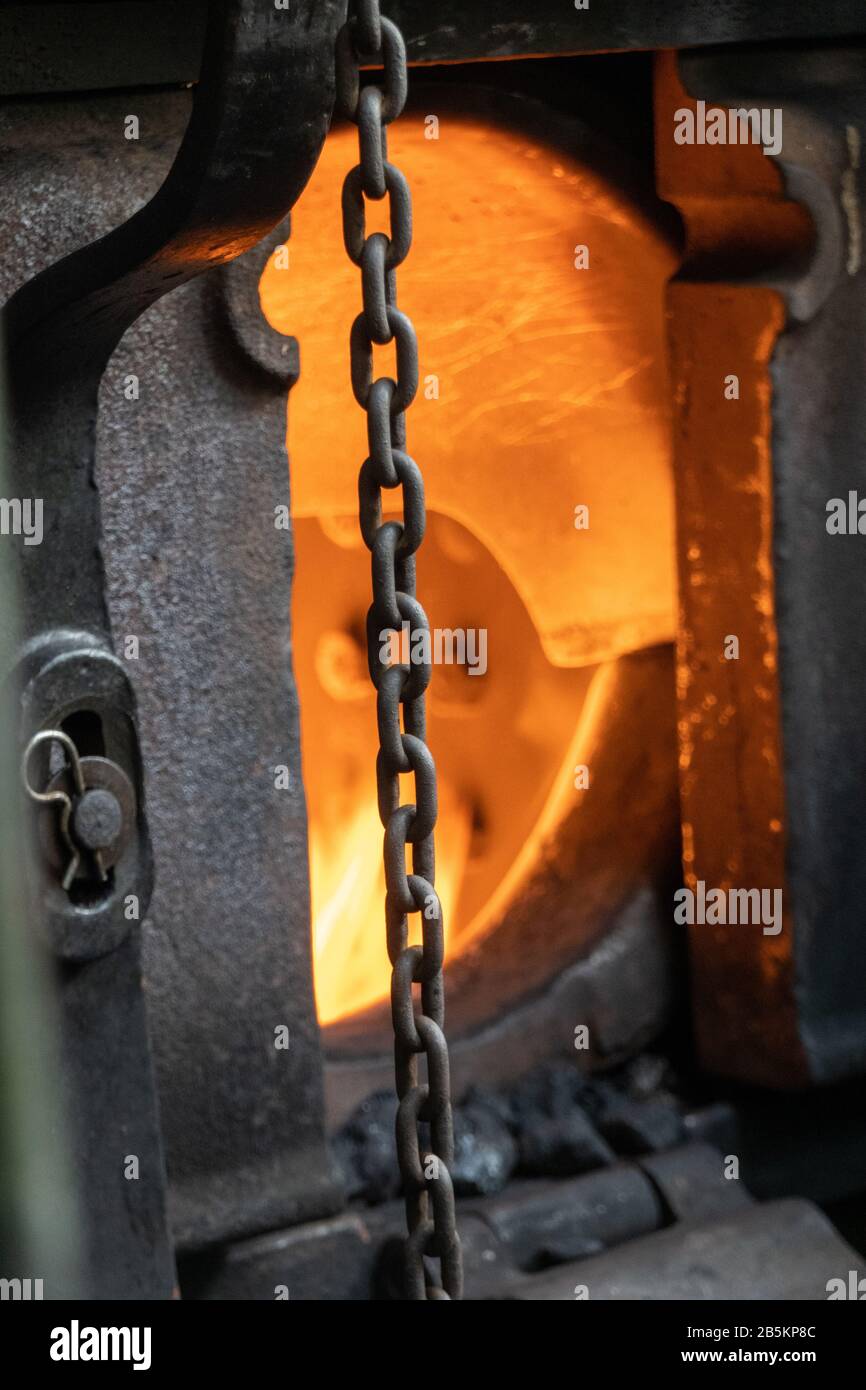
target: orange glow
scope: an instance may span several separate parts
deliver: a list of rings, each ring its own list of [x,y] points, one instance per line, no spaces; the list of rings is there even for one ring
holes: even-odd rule
[[[430,528],[419,558],[419,592],[433,627],[487,630],[488,672],[472,677],[463,666],[436,665],[428,697],[428,736],[440,776],[437,877],[451,954],[495,924],[576,796],[572,765],[603,722],[604,664],[624,651],[671,639],[674,627],[672,505],[664,386],[662,286],[671,268],[670,251],[623,197],[580,163],[513,132],[458,117],[441,117],[439,141],[425,140],[423,118],[406,117],[389,131],[391,158],[405,171],[413,191],[416,237],[399,274],[399,303],[416,323],[421,353],[421,389],[408,417],[409,451],[424,471]],[[348,330],[360,307],[360,276],[342,249],[339,194],[344,173],[356,160],[355,133],[341,129],[330,136],[315,175],[294,213],[288,270],[271,260],[262,279],[262,308],[275,327],[300,338],[302,375],[289,400],[289,436],[297,554],[293,625],[309,818],[317,1006],[324,1024],[363,1007],[388,993],[389,969],[384,942],[381,830],[375,803],[376,706],[361,642],[370,586],[369,556],[356,531],[356,474],[365,454],[365,421],[348,384]],[[393,370],[391,349],[376,349],[376,375]],[[574,268],[575,244],[590,246],[590,270]],[[368,205],[368,232],[383,227],[383,206]],[[575,507],[590,507],[590,529],[575,529]]]
[[[317,1009],[321,1023],[326,1023],[380,999],[390,971],[382,928],[385,879],[378,848],[382,834],[375,797],[367,788],[359,788],[357,797],[347,798],[344,820],[326,822],[321,815],[310,821],[311,888],[314,907],[314,949]],[[447,936],[464,872],[471,831],[469,807],[446,786],[440,792],[440,819],[437,838],[438,865],[437,882]]]

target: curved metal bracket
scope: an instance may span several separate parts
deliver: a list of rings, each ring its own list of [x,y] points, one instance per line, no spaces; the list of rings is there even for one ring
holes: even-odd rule
[[[42,499],[45,539],[42,545],[18,544],[25,640],[50,623],[108,633],[102,579],[98,498],[92,483],[98,385],[109,357],[131,323],[161,295],[208,268],[235,258],[256,244],[287,214],[312,172],[329,123],[333,100],[333,39],[346,7],[343,0],[295,0],[287,11],[250,0],[216,0],[211,6],[202,75],[189,125],[170,172],[156,195],[131,219],[100,240],[69,255],[24,285],[9,301],[3,315],[9,369],[10,465],[17,496]]]

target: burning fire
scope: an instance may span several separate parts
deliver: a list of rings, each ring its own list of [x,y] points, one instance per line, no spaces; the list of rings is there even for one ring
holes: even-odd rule
[[[379,1000],[391,973],[382,928],[385,881],[380,850],[382,833],[375,796],[362,784],[354,797],[346,797],[344,820],[325,820],[318,814],[310,822],[311,887],[314,916],[314,950],[317,1009],[323,1024]],[[441,902],[447,943],[468,854],[471,835],[471,810],[447,783],[440,790],[440,818],[437,836],[437,889]]]
[[[490,927],[529,872],[550,831],[576,794],[572,772],[590,718],[596,730],[603,664],[623,652],[673,637],[672,507],[663,384],[662,286],[672,267],[667,246],[618,192],[569,156],[502,127],[442,115],[438,141],[425,140],[424,116],[406,117],[389,132],[392,152],[413,189],[416,237],[400,279],[401,302],[418,327],[422,386],[407,419],[410,451],[425,475],[430,524],[418,561],[419,593],[433,627],[485,630],[489,669],[473,678],[464,664],[436,664],[428,696],[428,737],[438,768],[437,880],[450,955]],[[300,696],[304,780],[308,801],[317,1007],[325,1024],[385,997],[391,974],[384,942],[382,836],[375,798],[376,719],[363,638],[371,567],[355,521],[357,471],[366,454],[364,422],[348,383],[348,330],[360,306],[359,276],[343,251],[339,208],[342,178],[356,160],[355,132],[337,129],[329,138],[319,165],[294,214],[289,256],[271,260],[261,282],[262,306],[272,325],[300,340],[302,372],[288,409],[297,562],[293,605],[294,661]],[[368,231],[386,229],[387,207],[368,204]],[[377,349],[376,375],[391,372],[392,348]],[[576,269],[576,242],[590,246],[590,270]],[[589,507],[589,528],[576,529],[577,505]],[[403,778],[402,800],[411,799],[411,778]]]

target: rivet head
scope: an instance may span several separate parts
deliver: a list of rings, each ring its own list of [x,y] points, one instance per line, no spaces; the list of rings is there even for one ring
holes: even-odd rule
[[[123,818],[120,803],[113,793],[105,789],[97,788],[88,790],[76,800],[72,820],[73,835],[83,848],[92,852],[111,848],[119,837],[122,828]]]

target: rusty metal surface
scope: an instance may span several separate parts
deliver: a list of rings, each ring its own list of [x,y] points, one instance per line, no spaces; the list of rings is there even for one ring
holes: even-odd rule
[[[312,994],[305,815],[298,746],[297,703],[289,667],[290,533],[274,528],[274,508],[289,502],[284,452],[285,387],[251,363],[227,331],[218,284],[193,285],[141,318],[112,359],[103,387],[97,462],[104,492],[108,591],[115,631],[140,634],[142,652],[136,671],[144,758],[150,774],[150,807],[157,875],[154,899],[144,931],[144,959],[170,1182],[169,1206],[175,1238],[183,1248],[333,1211],[337,1201],[323,1147],[319,1043]],[[121,390],[126,374],[143,368],[154,384],[131,413]],[[289,1050],[276,1050],[274,1029],[289,1027]],[[275,788],[275,769],[289,768],[290,786]],[[142,515],[134,500],[146,487],[149,504]]]
[[[339,17],[337,5],[295,6],[290,17],[229,1],[212,6],[204,74],[187,128],[184,98],[136,99],[136,108],[154,112],[154,125],[139,145],[123,140],[129,99],[5,109],[4,213],[12,242],[28,209],[14,264],[6,258],[4,323],[10,366],[9,429],[16,495],[44,497],[46,544],[17,550],[26,645],[21,665],[23,736],[88,710],[102,719],[109,754],[135,782],[139,805],[136,859],[129,850],[116,868],[113,888],[95,908],[61,901],[46,869],[31,910],[56,953],[85,961],[58,968],[68,1108],[75,1114],[79,1181],[86,1203],[90,1290],[95,1296],[166,1297],[174,1281],[164,1216],[164,1178],[140,979],[140,925],[123,909],[132,886],[142,915],[150,897],[148,848],[134,702],[126,668],[112,655],[104,564],[111,568],[110,524],[103,534],[98,489],[107,459],[106,501],[125,505],[123,534],[138,545],[138,595],[150,595],[166,624],[159,653],[175,651],[188,681],[194,669],[166,598],[166,513],[154,511],[154,430],[135,470],[132,421],[97,420],[97,393],[106,362],[127,328],[167,290],[252,246],[282,218],[309,174],[331,112],[331,40]],[[196,1159],[225,1200],[189,1197],[193,1215],[178,1210],[175,1238],[199,1239],[334,1203],[321,1151],[315,1063],[301,1061],[305,1036],[316,1039],[305,937],[298,929],[298,1016],[286,1019],[291,971],[279,879],[268,877],[268,905],[259,917],[215,880],[203,855],[192,873],[233,910],[225,929],[224,1010],[197,1015],[202,1027],[212,1026],[210,1063],[186,1038],[173,1076],[199,1104]],[[302,833],[298,790],[273,817],[274,772],[260,761],[266,741],[244,706],[234,712],[212,671],[220,717],[233,720],[211,762],[232,780],[216,803],[213,776],[194,792],[182,785],[183,826],[172,838],[182,862],[166,914],[178,995],[169,1015],[183,1033],[196,964],[207,978],[201,992],[214,1004],[212,937],[197,942],[193,932],[214,925],[200,904],[185,939],[180,921],[193,902],[186,849],[191,823],[220,809],[223,833],[245,817],[224,818],[231,798],[256,796],[250,773],[259,767],[258,803],[280,849]],[[235,617],[260,608],[260,588],[273,594],[271,639],[259,648],[265,667],[257,710],[286,761],[292,762],[292,693],[282,660],[290,558],[265,479],[224,456],[233,486],[214,491],[214,472],[202,476],[201,516],[223,527],[212,543],[236,535],[237,476],[260,480],[265,494],[244,508],[277,538],[248,609],[239,598]],[[209,612],[208,649],[218,645],[237,681],[248,678],[246,632],[232,652],[220,603],[232,603],[231,575],[212,587],[199,540],[190,548],[189,613]],[[185,401],[184,421],[205,410],[218,368],[201,380],[188,366],[196,355],[203,375],[207,349],[197,336],[176,373],[201,393]],[[183,447],[165,451],[178,530],[191,518],[184,478],[194,454]],[[273,1030],[284,1023],[296,1029],[289,1067],[303,1076],[309,1101],[293,1109]],[[287,490],[277,444],[284,402],[270,380],[271,413],[260,411],[253,431],[273,425],[271,491]],[[182,338],[179,328],[161,357],[144,363],[140,349],[129,371],[139,381],[164,384],[165,363]],[[286,1175],[294,1140],[296,1166],[308,1162],[303,1204]],[[230,1021],[250,997],[266,1013],[241,1019],[242,1037],[232,1039]],[[236,834],[229,849],[210,840],[219,867],[239,852]],[[97,429],[118,447],[113,477],[110,445],[94,460]],[[156,389],[139,404],[141,425],[150,399],[164,423],[167,413]],[[162,745],[180,756],[184,740],[177,726]],[[228,1184],[220,1167],[228,1148],[238,1163]],[[139,1159],[138,1181],[124,1180],[128,1153]],[[148,517],[156,526],[149,549],[139,548]],[[273,1083],[269,1101],[259,1085],[263,1067]],[[253,933],[245,951],[237,915]],[[188,1174],[174,1155],[178,1190]],[[71,158],[66,136],[72,128],[79,142]],[[258,403],[255,386],[245,395],[252,413]],[[196,729],[206,708],[196,692]],[[263,929],[280,963],[262,946]],[[236,371],[247,387],[249,365]],[[183,721],[174,687],[171,706]],[[259,1137],[251,1163],[250,1133]],[[196,771],[211,771],[205,754]],[[249,459],[247,435],[238,453]]]
[[[833,536],[827,532],[827,502],[832,498],[866,495],[866,466],[862,446],[866,422],[866,402],[861,388],[866,304],[861,215],[866,197],[866,171],[860,145],[866,122],[866,58],[859,50],[827,51],[808,73],[800,57],[784,54],[761,70],[740,64],[735,78],[722,67],[718,81],[786,109],[788,124],[780,163],[788,194],[803,201],[816,225],[816,251],[807,269],[783,289],[789,321],[771,359],[774,538],[773,551],[780,672],[781,730],[786,808],[786,879],[792,914],[795,995],[800,1036],[812,1079],[826,1082],[866,1071],[866,950],[861,923],[866,890],[866,849],[858,832],[866,777],[866,628],[861,617],[863,536]]]
[[[863,33],[865,18],[859,0],[831,0],[819,9],[785,0],[672,0],[658,6],[642,0],[605,0],[604,4],[588,3],[583,10],[556,0],[487,0],[468,7],[460,0],[393,0],[388,9],[405,34],[411,61],[455,61],[481,57],[507,58],[519,55],[684,47]]]
[[[376,765],[379,816],[385,830],[384,865],[387,888],[383,904],[391,983],[397,1097],[397,1151],[407,1211],[404,1284],[407,1299],[460,1299],[464,1282],[451,1172],[454,1150],[448,1047],[444,1033],[444,913],[435,886],[434,830],[438,814],[436,765],[427,742],[425,692],[432,673],[431,662],[401,664],[396,651],[387,663],[381,657],[383,642],[397,641],[407,622],[410,653],[416,636],[431,631],[416,591],[416,553],[423,539],[426,521],[422,473],[406,451],[406,413],[418,387],[418,344],[412,321],[397,306],[397,271],[411,247],[411,194],[403,173],[387,159],[388,125],[402,113],[407,93],[406,53],[401,31],[380,14],[378,0],[350,0],[349,17],[337,36],[335,55],[337,104],[358,129],[358,163],[346,173],[342,195],[343,231],[346,253],[360,269],[363,308],[351,324],[350,373],[354,397],[366,413],[369,455],[361,465],[358,482],[361,534],[371,554],[373,595],[366,622],[369,673],[376,689],[379,744]],[[365,233],[366,203],[388,198],[391,234]],[[395,343],[397,376],[373,378],[373,344]],[[383,491],[401,488],[402,520],[383,522]],[[359,85],[363,60],[381,66],[381,84]],[[401,773],[413,774],[415,800],[401,804]],[[409,916],[418,913],[423,943],[409,945]],[[439,1261],[438,1283],[431,1280],[425,1258]],[[412,873],[407,876],[406,853],[411,843]]]
[[[322,1145],[321,1084],[310,968],[304,801],[300,778],[296,701],[287,658],[291,536],[274,526],[274,509],[289,502],[284,452],[285,384],[279,377],[281,339],[270,332],[271,354],[237,341],[228,326],[238,305],[251,303],[264,252],[258,250],[216,278],[191,287],[144,315],[115,354],[103,385],[98,458],[104,493],[109,602],[116,631],[140,633],[142,656],[137,670],[143,746],[152,777],[152,816],[158,874],[155,898],[145,929],[145,965],[170,1178],[169,1205],[175,1239],[184,1248],[332,1211],[338,1200]],[[153,386],[130,412],[121,384],[146,363]],[[171,130],[178,100],[155,101],[153,119]],[[150,501],[135,530],[129,527],[130,509],[144,487]],[[288,1051],[274,1050],[274,1029],[285,1023],[291,1036]],[[277,790],[273,776],[278,765],[290,768],[290,787]]]
[[[773,1086],[854,1076],[866,1065],[866,959],[860,922],[866,883],[866,857],[858,832],[866,759],[862,706],[866,677],[866,638],[859,618],[860,538],[827,533],[827,502],[863,487],[861,390],[864,296],[859,210],[866,190],[858,133],[864,123],[862,51],[827,49],[818,54],[764,51],[759,55],[686,55],[677,78],[670,58],[660,64],[657,145],[661,193],[680,207],[687,225],[687,258],[670,294],[683,615],[679,640],[680,755],[686,883],[781,890],[783,917],[779,934],[764,934],[761,925],[695,925],[690,929],[696,1026],[702,1062],[714,1071]],[[784,123],[781,154],[773,160],[754,147],[701,148],[673,144],[672,109],[699,96],[711,103],[779,108]],[[739,374],[740,399],[724,399],[726,374]],[[739,638],[739,659],[723,659],[727,634]],[[751,224],[763,230],[750,241],[743,235]]]
[[[649,5],[646,0],[606,0],[580,11],[560,0],[488,0],[468,6],[459,0],[393,0],[387,10],[406,35],[410,63],[431,63],[565,53],[621,51],[856,35],[866,30],[861,0],[829,0],[819,7],[780,0],[669,0],[663,5]],[[0,93],[16,94],[195,81],[199,74],[206,0],[112,0],[76,5],[38,2],[8,5],[0,9]]]

